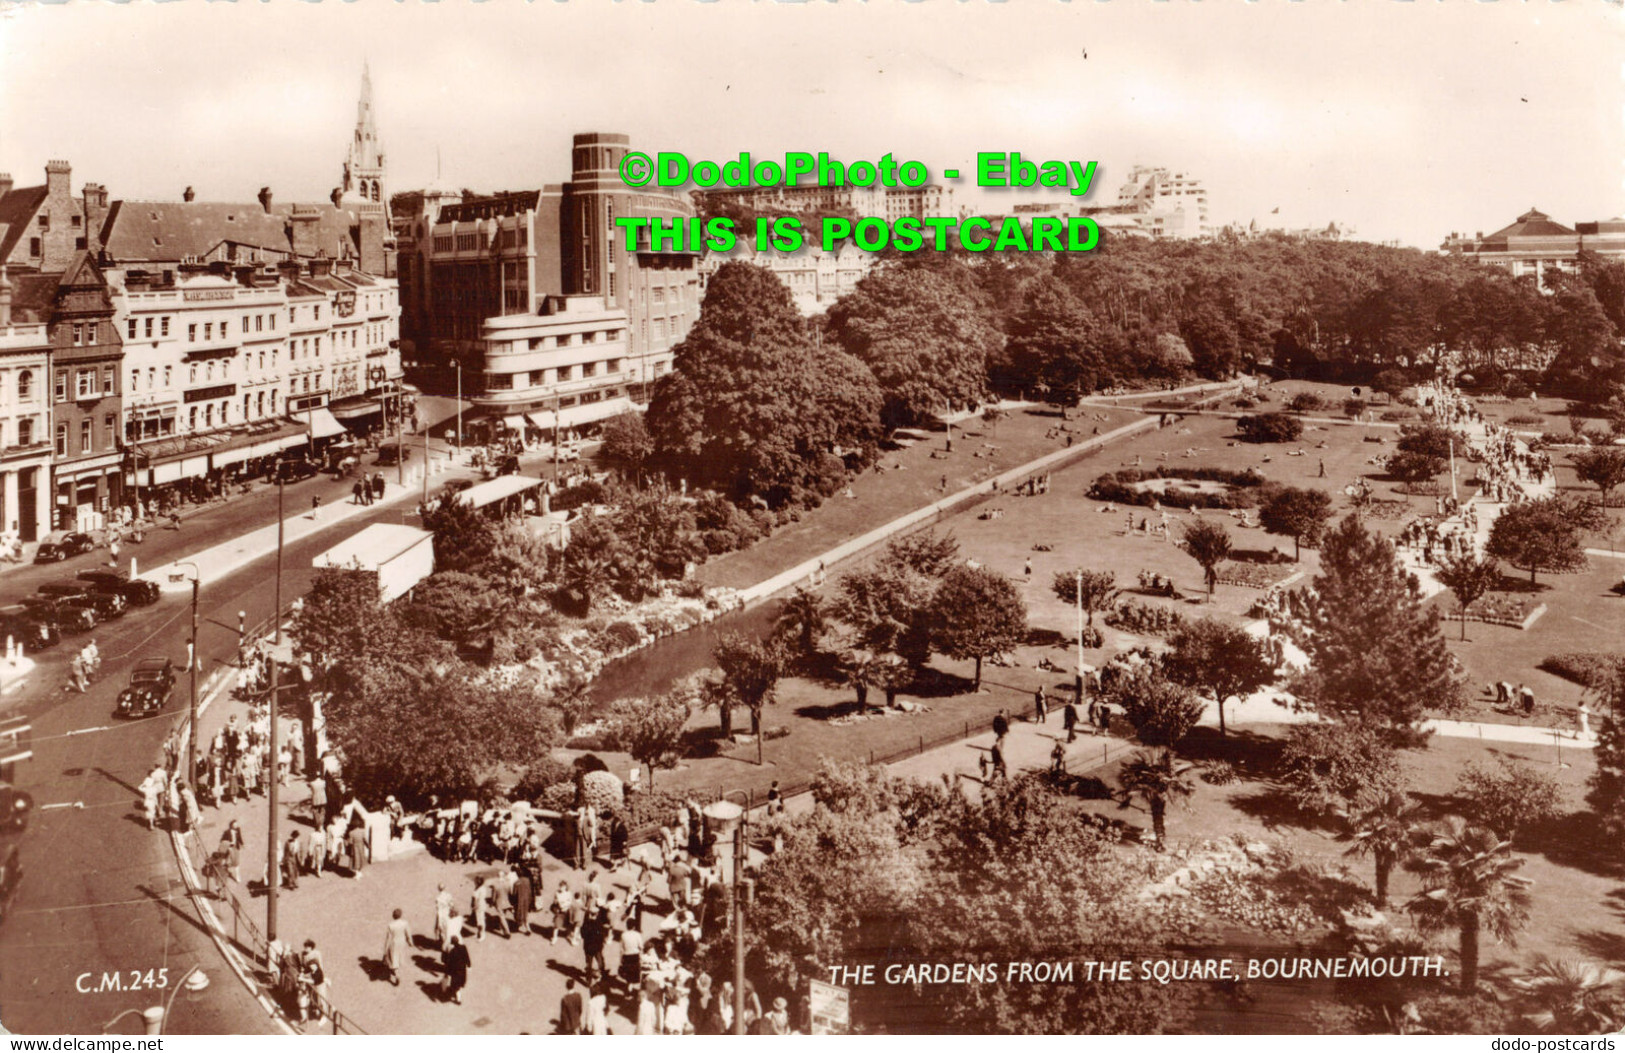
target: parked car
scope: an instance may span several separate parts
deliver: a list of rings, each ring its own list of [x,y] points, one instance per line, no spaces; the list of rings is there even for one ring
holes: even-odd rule
[[[158,583],[142,579],[131,579],[119,571],[102,569],[81,571],[76,574],[77,579],[88,584],[92,591],[111,591],[123,596],[129,606],[148,606],[156,603],[161,597],[161,590]]]
[[[380,446],[375,463],[381,466],[394,466],[399,459],[410,463],[412,456],[412,447],[399,447],[395,444],[390,443]]]
[[[279,461],[276,478],[285,483],[295,483],[315,476],[319,471],[319,467],[311,461],[301,459]]]
[[[89,534],[78,532],[52,532],[41,543],[35,557],[35,563],[58,562],[87,552],[95,548],[95,541]]]
[[[38,592],[78,606],[86,606],[94,610],[100,620],[108,620],[122,616],[127,608],[127,602],[121,594],[95,591],[88,582],[74,581],[48,583],[39,587]]]
[[[41,615],[36,611],[19,603],[0,608],[0,638],[10,638],[24,647],[25,653],[51,647],[60,641],[60,633],[54,621]]]
[[[499,459],[496,466],[496,474],[500,476],[514,474],[518,474],[520,470],[519,458],[515,455],[508,455]]]
[[[101,620],[93,608],[69,604],[56,597],[40,594],[23,598],[22,602],[28,609],[33,617],[51,622],[59,633],[73,633],[91,631]]]

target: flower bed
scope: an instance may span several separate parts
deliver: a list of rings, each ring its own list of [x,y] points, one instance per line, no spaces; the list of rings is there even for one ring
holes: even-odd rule
[[[1265,589],[1282,582],[1298,573],[1299,568],[1293,564],[1268,564],[1240,561],[1226,561],[1218,566],[1216,573],[1218,583],[1259,589]]]
[[[1186,624],[1185,616],[1174,609],[1158,604],[1147,604],[1127,598],[1105,614],[1104,619],[1108,625],[1123,631],[1139,635],[1154,635],[1165,636],[1174,633]]]
[[[1467,613],[1467,620],[1527,629],[1546,611],[1546,605],[1526,596],[1513,593],[1490,593],[1475,602]]]
[[[1181,468],[1159,467],[1155,469],[1124,469],[1097,477],[1087,495],[1097,500],[1147,507],[1158,505],[1181,508],[1197,507],[1218,509],[1249,508],[1259,504],[1266,479],[1255,471],[1212,468]],[[1136,484],[1154,479],[1181,479],[1222,483],[1228,488],[1224,492],[1171,490],[1164,492],[1140,489]]]

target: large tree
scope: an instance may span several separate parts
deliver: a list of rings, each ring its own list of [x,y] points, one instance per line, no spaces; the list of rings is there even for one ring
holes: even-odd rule
[[[654,778],[656,769],[674,767],[681,753],[685,725],[690,715],[692,696],[682,690],[650,698],[625,698],[617,701],[610,710],[606,731],[610,748],[625,752],[648,769],[650,789],[654,787]]]
[[[1311,667],[1293,683],[1299,699],[1314,707],[1326,719],[1347,719],[1380,726],[1403,738],[1409,736],[1428,710],[1452,710],[1461,702],[1461,687],[1444,640],[1437,609],[1423,605],[1417,583],[1397,561],[1391,542],[1366,529],[1356,516],[1349,516],[1321,542],[1321,574],[1312,582],[1318,601],[1308,606],[1305,646]]]
[[[1209,619],[1185,622],[1168,640],[1170,651],[1163,656],[1162,669],[1169,678],[1188,687],[1210,691],[1215,696],[1221,737],[1227,734],[1224,705],[1231,697],[1248,695],[1268,685],[1274,678],[1273,665],[1260,641],[1241,627]]]
[[[1052,589],[1057,596],[1069,605],[1082,608],[1086,616],[1086,624],[1092,626],[1094,613],[1108,610],[1121,592],[1115,581],[1114,572],[1079,569],[1072,571],[1055,573],[1052,583]]]
[[[1477,990],[1479,970],[1479,943],[1482,930],[1487,928],[1495,939],[1512,945],[1529,918],[1531,882],[1517,873],[1525,861],[1512,855],[1511,843],[1487,828],[1470,826],[1457,817],[1449,817],[1437,831],[1419,838],[1416,852],[1406,866],[1421,876],[1424,888],[1405,905],[1424,932],[1456,931],[1459,937],[1462,989],[1470,994]]]
[[[1306,543],[1313,547],[1317,545],[1332,513],[1332,499],[1326,491],[1306,488],[1284,487],[1275,493],[1260,511],[1260,523],[1268,533],[1292,538],[1294,542],[1294,561],[1301,559],[1301,546]]]
[[[717,487],[737,499],[755,495],[776,506],[818,488],[829,489],[830,471],[839,471],[838,449],[867,460],[879,439],[880,393],[870,369],[835,347],[814,342],[785,285],[766,269],[735,261],[724,264],[710,280],[698,321],[674,352],[673,371],[658,381],[645,421],[655,448],[654,462],[691,482]]]
[[[929,658],[930,612],[936,584],[932,578],[908,566],[887,561],[875,566],[849,572],[841,577],[833,607],[837,616],[854,630],[856,647],[879,654],[897,654],[919,667]]]
[[[1582,531],[1598,526],[1603,514],[1599,508],[1588,503],[1561,497],[1551,497],[1509,505],[1495,519],[1486,548],[1487,553],[1521,570],[1528,570],[1532,584],[1538,571],[1555,572],[1578,570],[1587,563],[1581,536]]]
[[[1606,506],[1614,489],[1625,482],[1625,448],[1614,446],[1601,446],[1586,449],[1573,454],[1570,459],[1580,480],[1597,486],[1600,492],[1601,503]]]
[[[974,687],[980,690],[983,659],[1010,651],[1025,640],[1028,627],[1026,605],[1019,592],[1006,576],[983,568],[960,566],[948,571],[937,588],[932,607],[932,641],[937,650],[955,659],[973,659],[975,663]]]
[[[752,733],[756,736],[758,763],[761,763],[761,736],[760,717],[763,707],[775,700],[778,682],[783,673],[783,656],[775,641],[757,642],[739,633],[731,633],[721,638],[712,653],[721,671],[720,690],[712,694],[712,700],[718,704],[720,712],[720,734],[725,738],[731,734],[731,711],[734,704],[743,706],[751,713]]]
[[[869,366],[885,395],[883,418],[888,427],[918,424],[952,404],[961,405],[981,400],[986,388],[988,355],[1001,347],[1002,337],[989,321],[968,267],[955,263],[934,261],[926,263],[885,264],[873,271],[828,311],[829,324],[843,348]]]

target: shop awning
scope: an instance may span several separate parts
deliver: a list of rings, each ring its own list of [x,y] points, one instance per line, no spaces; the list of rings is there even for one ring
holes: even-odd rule
[[[554,428],[553,414],[549,413],[536,412],[527,414],[527,418],[534,427],[545,432],[550,431]]]
[[[542,479],[517,475],[500,476],[493,480],[475,485],[458,495],[460,502],[477,509],[545,485]]]
[[[326,407],[319,407],[296,414],[291,418],[296,421],[308,424],[311,436],[316,439],[325,439],[342,433],[346,430]]]
[[[335,418],[343,421],[356,419],[379,414],[382,408],[378,402],[359,402],[354,404],[339,406],[330,406],[329,410]]]
[[[502,422],[508,429],[522,432],[527,424],[524,417],[516,414],[503,417]]]

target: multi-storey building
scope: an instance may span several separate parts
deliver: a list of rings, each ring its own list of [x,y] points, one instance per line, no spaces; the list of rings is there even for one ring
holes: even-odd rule
[[[13,275],[28,272],[59,272],[65,269],[76,251],[97,252],[99,232],[108,211],[107,190],[98,184],[86,184],[82,197],[74,197],[71,190],[71,165],[66,161],[52,160],[45,167],[46,182],[38,186],[17,188],[10,173],[0,173],[0,263]]]
[[[484,370],[480,395],[473,401],[487,416],[522,434],[528,425],[547,434],[558,428],[577,428],[630,410],[629,327],[626,311],[606,305],[604,296],[584,295],[546,297],[536,314],[498,316],[488,319],[482,333]]]
[[[55,528],[67,530],[93,530],[104,526],[106,513],[120,502],[122,494],[121,344],[108,283],[87,251],[76,252],[65,271],[22,278],[20,284],[32,284],[41,316],[47,318],[52,352],[53,452],[52,481]]]
[[[314,447],[344,431],[329,405],[363,410],[351,418],[378,411],[380,395],[396,390],[400,377],[394,282],[357,272],[345,263],[317,259],[303,265],[287,260],[275,268],[197,264],[155,274],[133,269],[113,272],[115,313],[124,334],[126,388],[124,434],[136,485],[146,488],[204,475],[301,445]]]
[[[1172,172],[1167,168],[1135,165],[1119,191],[1115,212],[1135,215],[1141,226],[1151,237],[1197,238],[1211,235],[1207,192],[1201,181],[1182,173]]]
[[[30,543],[44,536],[50,528],[51,414],[49,375],[50,341],[46,319],[37,308],[14,307],[14,287],[5,267],[0,265],[0,516],[0,532]]]
[[[691,192],[701,208],[712,213],[735,210],[764,215],[848,212],[862,218],[881,218],[891,222],[906,216],[924,219],[955,216],[953,188],[935,185],[915,187],[797,185],[699,190]]]
[[[554,324],[539,321],[545,315],[575,316],[575,297],[597,297],[605,311],[623,314],[625,346],[618,395],[642,402],[654,380],[670,370],[672,350],[698,317],[699,289],[696,252],[652,250],[646,238],[629,252],[616,217],[645,217],[685,221],[695,214],[687,199],[663,191],[630,189],[620,178],[618,166],[630,148],[626,135],[588,133],[574,136],[571,181],[564,185],[464,199],[433,192],[402,196],[422,209],[413,221],[401,220],[400,270],[410,358],[427,370],[461,369],[465,394],[493,397],[493,404],[515,401],[514,389],[488,390],[484,386],[487,376],[557,376],[548,369],[509,370],[508,326],[534,324],[550,330]],[[548,383],[526,389],[525,399],[542,406],[573,395]],[[595,410],[581,410],[579,424],[610,415],[607,399]]]
[[[838,249],[827,252],[816,246],[793,252],[755,251],[747,248],[728,253],[708,253],[698,264],[702,297],[710,279],[724,263],[732,261],[744,262],[770,270],[785,284],[798,308],[805,316],[821,313],[843,296],[851,292],[873,267],[876,257],[847,241]]]
[[[1453,232],[1440,247],[1442,252],[1474,258],[1481,262],[1501,267],[1516,275],[1533,274],[1543,286],[1547,273],[1576,270],[1580,251],[1593,252],[1605,257],[1625,256],[1625,218],[1579,223],[1571,229],[1532,207],[1513,223],[1486,236],[1481,231],[1471,238]]]

